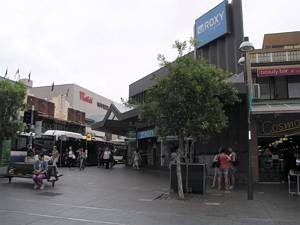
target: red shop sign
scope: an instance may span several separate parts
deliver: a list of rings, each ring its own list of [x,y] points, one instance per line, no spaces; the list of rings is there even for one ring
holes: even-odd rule
[[[281,76],[296,75],[300,75],[300,67],[292,67],[288,68],[276,68],[262,69],[258,69],[257,72],[257,76],[260,77],[268,77]]]
[[[86,95],[85,92],[81,91],[79,91],[80,96],[80,100],[84,101],[88,103],[92,104],[93,100],[93,98],[89,96]]]

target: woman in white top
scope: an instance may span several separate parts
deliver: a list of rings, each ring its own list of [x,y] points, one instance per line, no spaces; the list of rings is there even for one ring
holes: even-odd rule
[[[138,149],[134,151],[133,156],[133,168],[139,169],[139,164],[141,160],[141,156]]]
[[[76,157],[73,151],[71,146],[69,147],[68,158],[68,166],[69,168],[72,167],[76,158]]]

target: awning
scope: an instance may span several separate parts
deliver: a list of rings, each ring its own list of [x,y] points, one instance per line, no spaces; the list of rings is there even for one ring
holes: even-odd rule
[[[104,132],[108,132],[114,134],[124,136],[126,136],[127,132],[130,131],[130,127],[132,130],[132,126],[130,122],[127,122],[115,120],[103,120],[105,121],[101,121],[92,125],[92,129]]]
[[[138,121],[138,112],[139,112],[138,108],[128,108],[128,110],[121,110],[113,104],[111,104],[103,120],[96,123],[92,125],[92,129],[104,132],[108,132],[113,134],[125,136],[130,131],[135,130],[142,126],[144,126],[145,125],[139,122]]]
[[[300,113],[300,104],[299,100],[294,100],[296,101],[291,100],[287,101],[275,100],[269,101],[260,101],[252,104],[252,114],[256,115],[259,114],[264,114],[283,113]]]

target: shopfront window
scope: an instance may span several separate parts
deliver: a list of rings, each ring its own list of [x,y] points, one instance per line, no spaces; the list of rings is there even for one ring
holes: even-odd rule
[[[274,77],[266,77],[260,78],[256,77],[254,81],[254,82],[259,84],[260,90],[260,99],[270,100],[271,99],[277,99],[296,98],[300,98],[300,75],[298,76]]]
[[[300,98],[300,76],[292,76],[288,77],[288,88],[289,98]]]
[[[294,136],[290,137],[286,136],[280,137],[258,138],[258,152],[259,174],[259,182],[278,182],[287,181],[288,174],[290,170],[295,170],[296,155],[299,153],[300,136]]]

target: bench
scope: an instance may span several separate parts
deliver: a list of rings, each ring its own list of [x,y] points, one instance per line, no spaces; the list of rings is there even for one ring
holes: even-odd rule
[[[16,162],[10,162],[7,168],[7,172],[6,175],[2,175],[1,177],[4,177],[9,179],[9,183],[11,183],[12,178],[16,177],[21,178],[28,178],[32,179],[33,176],[34,166],[32,163]],[[60,173],[58,176],[56,167],[49,165],[48,167],[47,176],[44,178],[53,185],[51,186],[54,187],[55,183],[61,175]],[[55,179],[51,180],[50,179],[51,176],[55,177]]]

